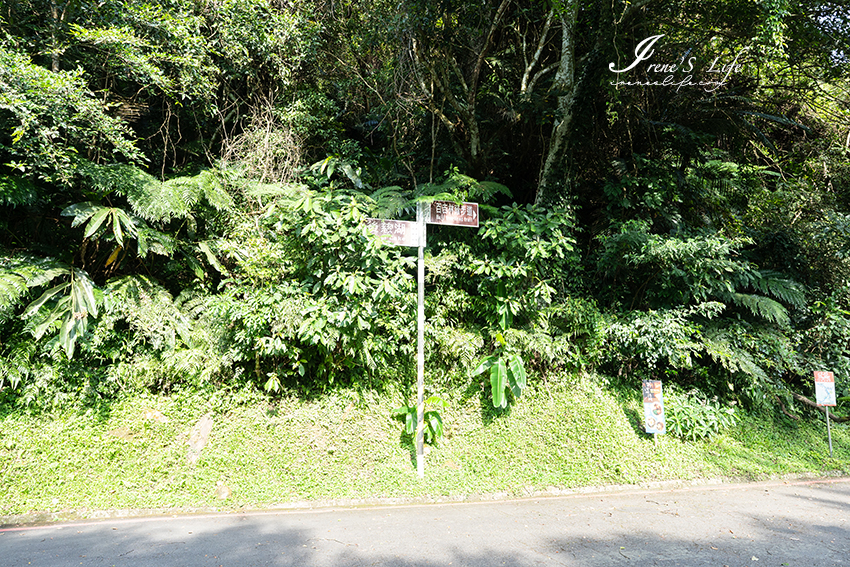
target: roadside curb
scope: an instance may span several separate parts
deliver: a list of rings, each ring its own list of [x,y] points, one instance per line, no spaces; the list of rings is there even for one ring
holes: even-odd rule
[[[518,501],[533,499],[635,493],[711,487],[733,488],[737,485],[749,486],[766,483],[823,482],[850,480],[844,471],[828,471],[821,473],[809,473],[771,476],[759,479],[728,477],[688,480],[653,481],[631,484],[621,484],[566,488],[549,487],[542,490],[529,490],[524,494],[512,494],[505,492],[451,496],[391,497],[375,497],[309,500],[262,505],[245,505],[230,507],[197,507],[136,509],[78,510],[65,510],[53,512],[36,512],[18,515],[0,516],[0,529],[21,528],[53,524],[140,518],[203,515],[229,515],[242,513],[316,511],[351,508],[419,506],[430,505]]]

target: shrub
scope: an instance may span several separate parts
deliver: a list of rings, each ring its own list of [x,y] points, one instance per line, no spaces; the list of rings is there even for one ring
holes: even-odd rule
[[[674,388],[669,388],[665,394],[665,412],[668,432],[684,439],[696,440],[710,437],[725,428],[735,426],[737,419],[735,409],[730,405],[723,406],[717,397],[709,398],[697,389],[693,389],[684,394],[680,393]]]

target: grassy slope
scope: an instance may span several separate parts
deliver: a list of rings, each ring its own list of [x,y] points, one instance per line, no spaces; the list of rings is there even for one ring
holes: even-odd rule
[[[833,426],[834,459],[829,459],[824,420],[795,422],[779,417],[745,416],[740,426],[708,441],[689,443],[667,436],[655,443],[640,431],[638,393],[625,401],[587,379],[571,385],[538,387],[507,412],[496,415],[476,397],[451,399],[452,406],[443,412],[448,435],[428,454],[425,479],[416,478],[412,447],[389,412],[403,400],[397,395],[340,391],[310,402],[296,399],[243,401],[198,395],[146,396],[129,398],[95,410],[39,418],[17,415],[0,416],[0,516],[37,511],[84,510],[115,508],[220,507],[258,506],[309,499],[377,497],[452,496],[498,493],[521,495],[550,488],[728,476],[754,478],[793,473],[837,471],[850,474],[850,428]],[[187,464],[188,435],[199,418],[212,411],[215,421],[210,439],[196,467]],[[216,487],[223,484],[233,492],[227,500],[217,499]],[[151,419],[157,410],[166,420]]]

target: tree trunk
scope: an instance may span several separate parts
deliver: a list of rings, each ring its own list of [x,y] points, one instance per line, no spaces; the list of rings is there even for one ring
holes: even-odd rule
[[[560,16],[562,31],[561,52],[559,65],[551,87],[559,94],[558,99],[557,114],[543,167],[540,174],[537,193],[535,199],[536,204],[541,203],[552,183],[557,170],[562,163],[567,150],[568,134],[573,118],[572,108],[577,86],[575,79],[575,49],[574,32],[578,9],[578,0],[569,0],[563,6],[563,10]]]
[[[564,168],[569,152],[569,133],[573,120],[573,104],[580,85],[576,78],[576,43],[574,35],[578,12],[578,0],[565,0],[560,6],[560,17],[562,29],[562,36],[560,60],[552,88],[558,95],[557,113],[545,159],[539,175],[538,188],[534,204],[541,204],[559,184],[558,173],[563,173],[562,181],[565,182],[567,173]],[[629,4],[620,16],[612,22],[614,28],[627,24],[643,9],[657,0],[637,0]],[[601,48],[604,36],[597,30],[596,49]]]
[[[51,16],[52,20],[51,33],[51,68],[53,72],[57,72],[60,70],[59,49],[57,35],[60,23],[60,14],[59,7],[54,0],[51,4]]]

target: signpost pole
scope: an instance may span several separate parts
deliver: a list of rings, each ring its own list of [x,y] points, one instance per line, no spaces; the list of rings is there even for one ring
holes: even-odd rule
[[[829,416],[829,411],[827,406],[824,406],[826,418],[829,446],[829,454],[831,459],[833,456],[833,449],[831,437],[830,421]]]
[[[426,224],[436,224],[473,227],[479,227],[478,203],[457,203],[449,201],[434,201],[429,203],[422,202],[417,204],[416,221],[366,219],[367,225],[374,235],[386,238],[392,245],[418,247],[417,282],[418,291],[417,318],[417,387],[418,393],[417,406],[416,453],[417,473],[420,478],[424,477],[424,412],[425,408],[424,393],[424,328],[425,324],[424,305],[424,249],[426,245]],[[418,232],[418,236],[413,233]]]
[[[836,405],[834,373],[825,371],[814,371],[816,402],[817,406],[823,406],[825,411],[829,445],[829,450],[830,458],[833,458],[833,449],[832,445],[830,420],[828,407]]]
[[[426,225],[421,203],[417,208],[417,220],[420,232],[420,240],[418,248],[418,275],[417,279],[418,289],[417,320],[417,390],[418,394],[417,411],[416,446],[417,472],[420,478],[424,478],[424,326],[425,322],[424,309],[424,249],[426,242]]]

